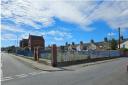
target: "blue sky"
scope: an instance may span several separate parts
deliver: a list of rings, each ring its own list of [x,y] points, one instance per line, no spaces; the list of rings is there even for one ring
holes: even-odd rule
[[[78,43],[82,41],[85,43],[90,42],[91,39],[94,39],[95,42],[102,41],[103,41],[104,37],[106,37],[110,38],[109,34],[111,33],[111,37],[118,39],[118,27],[122,28],[121,29],[121,34],[125,37],[123,38],[128,38],[128,2],[126,1],[117,1],[113,0],[109,1],[94,1],[96,0],[90,1],[85,1],[81,0],[77,1],[71,0],[52,0],[54,1],[45,0],[2,0],[1,5],[2,10],[1,17],[1,46],[5,47],[8,46],[14,45],[18,45],[19,40],[23,38],[28,38],[29,33],[35,35],[43,35],[45,40],[46,45],[50,45],[55,43],[58,45],[64,45],[66,41],[67,42],[69,43],[73,42]]]

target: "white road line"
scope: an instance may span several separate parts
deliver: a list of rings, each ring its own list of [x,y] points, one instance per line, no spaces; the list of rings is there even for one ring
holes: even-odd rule
[[[34,72],[25,74],[15,75],[11,77],[4,77],[0,80],[3,81],[5,81],[15,79],[20,78],[24,78],[28,76],[32,75],[32,76],[44,73],[49,73],[45,71],[40,71],[42,72]]]
[[[1,79],[1,81],[5,81],[13,79],[12,77],[5,77]]]
[[[18,75],[14,75],[19,78],[23,78],[29,76],[26,74],[22,74]]]
[[[31,75],[36,75],[44,73],[48,73],[46,71],[42,71],[40,72],[36,72],[28,73]]]
[[[37,75],[39,73],[37,72],[33,72],[28,74],[32,75]]]

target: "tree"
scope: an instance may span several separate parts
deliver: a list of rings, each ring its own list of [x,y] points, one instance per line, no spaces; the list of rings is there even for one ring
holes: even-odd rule
[[[108,42],[108,40],[106,36],[104,39],[104,42]]]
[[[80,45],[83,45],[83,41],[80,41]]]
[[[91,43],[94,43],[94,41],[95,40],[91,39]]]
[[[75,44],[73,41],[72,43],[73,47]]]
[[[111,41],[111,45],[110,45],[112,50],[116,50],[117,48],[117,43],[115,39],[113,38]]]
[[[65,46],[68,46],[68,42],[67,43],[66,41]]]

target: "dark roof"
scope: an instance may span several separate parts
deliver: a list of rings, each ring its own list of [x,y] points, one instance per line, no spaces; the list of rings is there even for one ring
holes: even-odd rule
[[[27,42],[29,40],[27,39],[22,39],[23,42]]]
[[[94,43],[95,45],[100,46],[105,46],[103,45],[108,44],[108,42],[98,42]]]
[[[40,40],[44,39],[43,36],[41,36],[29,35],[29,39],[30,38],[33,40]]]
[[[125,43],[123,42],[128,41],[128,38],[124,39],[123,40],[121,43]]]
[[[94,42],[93,44],[97,46],[103,46],[103,48],[106,44],[107,47],[109,45],[109,41],[105,42],[106,41],[103,41],[99,42]],[[83,43],[83,46],[86,47],[92,43],[90,42],[88,43]],[[122,43],[128,40],[128,38],[124,38],[126,39],[123,39]],[[79,44],[75,44],[75,46],[81,45]],[[118,40],[115,41],[118,42]]]

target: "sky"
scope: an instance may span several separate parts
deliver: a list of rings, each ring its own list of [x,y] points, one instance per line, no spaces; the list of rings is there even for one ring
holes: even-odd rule
[[[85,43],[89,43],[92,38],[95,42],[103,41],[105,36],[109,39],[113,38],[118,39],[118,29],[120,26],[121,30],[121,35],[125,36],[124,37],[124,38],[128,38],[128,1],[126,0],[1,0],[1,47],[5,47],[13,45],[18,46],[19,40],[23,39],[24,38],[28,38],[29,34],[42,36],[44,37],[46,46],[49,45],[55,44],[59,45],[63,45],[67,42],[70,43],[74,42],[78,44],[81,40]]]

